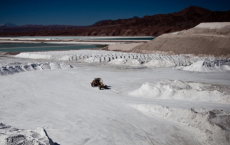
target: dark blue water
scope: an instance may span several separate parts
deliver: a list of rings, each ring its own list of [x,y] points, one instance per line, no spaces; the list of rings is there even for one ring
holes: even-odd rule
[[[8,44],[1,44],[0,42],[0,51],[9,52],[16,52],[35,51],[43,51],[62,50],[67,50],[86,49],[93,49],[97,48],[104,47],[103,45],[90,45],[70,44],[26,44],[12,44],[14,43]],[[123,37],[96,37],[84,36],[86,37],[76,36],[41,36],[39,37],[0,37],[0,39],[19,39],[26,40],[24,39],[31,40],[67,40],[65,39],[72,40],[129,40],[133,41],[138,40],[152,40],[155,38],[150,36],[146,36],[128,37],[129,36]]]
[[[26,37],[22,36],[24,37],[0,37],[0,39],[20,39],[18,40],[22,39],[37,40],[45,40],[43,39],[50,40],[63,40],[67,39],[74,40],[152,40],[155,38],[151,36],[140,36],[132,37],[126,36],[122,37],[120,36],[116,37],[108,36],[104,37],[96,36],[40,36]]]
[[[70,50],[87,49],[94,49],[104,47],[103,45],[80,45],[62,44],[42,44],[38,43],[40,44],[0,44],[0,51],[7,52],[19,52],[36,51],[45,51],[62,50]]]

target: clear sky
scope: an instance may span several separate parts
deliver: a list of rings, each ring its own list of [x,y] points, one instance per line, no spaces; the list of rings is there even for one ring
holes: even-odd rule
[[[146,15],[163,14],[175,12],[179,11],[183,9],[192,5],[201,7],[215,11],[226,11],[230,10],[230,0],[0,0],[0,24],[10,22],[17,24],[15,25],[35,24],[50,25],[54,24],[63,25],[89,25],[95,23],[96,21],[108,19],[130,18],[134,16],[142,17]]]

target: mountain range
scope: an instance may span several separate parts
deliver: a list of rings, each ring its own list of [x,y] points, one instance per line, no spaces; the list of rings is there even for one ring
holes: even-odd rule
[[[13,27],[0,27],[0,36],[158,36],[164,33],[169,33],[182,30],[187,29],[194,27],[200,23],[205,22],[230,22],[230,11],[211,11],[207,9],[195,6],[191,6],[178,12],[166,14],[160,14],[149,16],[145,16],[141,18],[135,17],[127,19],[109,20],[105,20],[99,21],[89,26],[77,26],[55,25],[50,25],[46,26],[40,25],[28,25]]]
[[[0,27],[16,27],[16,25],[12,23],[7,23],[3,24],[0,24]]]

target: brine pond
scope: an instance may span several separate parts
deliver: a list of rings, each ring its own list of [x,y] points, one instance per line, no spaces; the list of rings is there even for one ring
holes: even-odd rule
[[[152,36],[35,36],[31,37],[27,36],[22,36],[20,37],[0,37],[0,41],[2,39],[10,39],[27,40],[129,40],[133,41],[144,40],[152,40],[155,38]]]
[[[89,45],[71,44],[46,44],[42,43],[34,44],[21,44],[7,43],[5,43],[0,44],[0,51],[5,52],[20,52],[37,51],[46,51],[63,50],[71,50],[88,49],[95,49],[105,47],[105,45]]]
[[[149,41],[154,39],[154,37],[150,36],[93,36],[44,36],[36,36],[32,37],[26,36],[22,36],[24,37],[0,37],[0,40],[6,40],[10,42],[8,43],[1,43],[0,41],[0,51],[5,52],[18,52],[37,51],[44,51],[63,50],[68,50],[87,49],[93,49],[105,47],[105,45],[97,45],[88,43],[87,45],[75,44],[57,44],[51,43],[53,44],[41,43],[12,43],[9,41],[19,40],[28,41],[32,40],[36,41],[49,40],[53,41],[54,40],[58,42],[64,40],[68,40],[77,41],[81,40],[88,41],[86,40],[95,41],[101,41],[105,40],[109,43],[114,41]]]

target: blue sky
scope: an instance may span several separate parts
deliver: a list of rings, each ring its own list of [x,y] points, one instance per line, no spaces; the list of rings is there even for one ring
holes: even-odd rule
[[[201,7],[209,9],[213,11],[226,11],[230,10],[230,0],[86,0],[82,1],[74,0],[0,0],[0,24],[10,22],[17,24],[15,25],[35,24],[50,25],[54,24],[65,25],[89,25],[94,23],[100,20],[109,19],[130,18],[134,16],[142,17],[146,15],[163,14],[175,12],[179,11],[183,9],[192,5]]]

